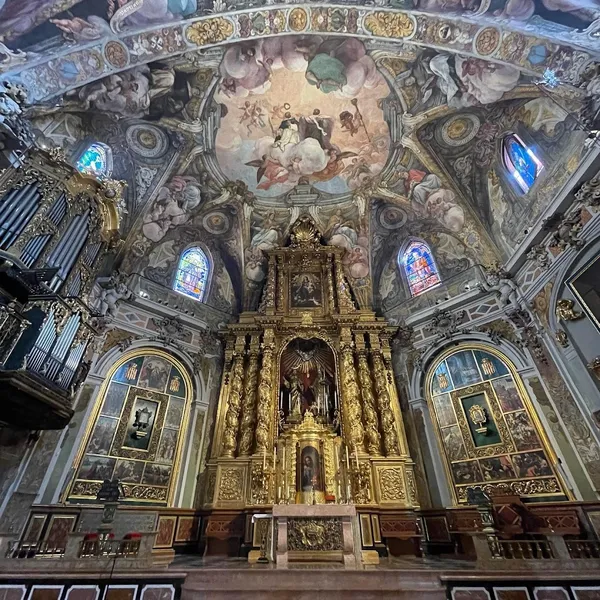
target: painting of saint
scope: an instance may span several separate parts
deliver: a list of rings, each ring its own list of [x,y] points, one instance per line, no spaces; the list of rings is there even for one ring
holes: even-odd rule
[[[477,461],[466,461],[452,464],[452,470],[455,482],[459,485],[462,484],[471,484],[481,482],[483,478]]]
[[[548,460],[544,452],[539,451],[537,452],[533,452],[515,455],[513,455],[513,462],[516,468],[518,476],[521,478],[529,478],[553,475],[553,473]]]
[[[514,382],[511,376],[507,376],[492,382],[495,391],[501,406],[503,412],[508,412],[523,409],[523,406],[521,398]]]
[[[320,276],[310,273],[302,273],[294,276],[291,283],[291,306],[297,308],[313,308],[322,306],[322,293]]]
[[[117,463],[114,474],[114,478],[126,483],[140,483],[145,463],[143,461],[127,460],[118,460]]]
[[[139,387],[156,390],[160,392],[164,392],[171,369],[171,365],[163,359],[154,356],[150,356],[145,359],[141,372],[138,384]]]
[[[307,445],[301,452],[300,463],[300,484],[302,492],[323,491],[323,482],[321,474],[320,461],[320,455],[316,448]]]
[[[173,429],[163,429],[156,459],[159,462],[171,463],[174,459],[177,443],[178,431]]]
[[[499,456],[480,460],[480,465],[485,481],[494,481],[510,479],[514,479],[516,476],[512,465],[508,456]]]
[[[506,420],[517,449],[522,451],[535,449],[541,447],[541,443],[529,416],[526,411],[521,411],[506,415]]]
[[[442,436],[448,457],[450,461],[454,461],[463,460],[467,457],[461,433],[458,426],[454,426],[442,429]]]
[[[92,456],[86,455],[83,460],[79,471],[78,478],[83,480],[102,481],[106,479],[111,479],[116,460],[111,458]]]
[[[142,483],[145,484],[163,487],[168,486],[171,473],[171,466],[163,465],[152,463],[147,463],[143,474]]]
[[[471,350],[454,354],[447,359],[447,364],[456,388],[462,387],[476,383],[481,380],[478,368]]]
[[[453,406],[449,394],[443,394],[434,397],[433,401],[434,403],[436,416],[440,427],[445,427],[456,423],[456,418]]]
[[[118,419],[101,416],[98,419],[88,446],[88,452],[94,454],[107,455],[109,452],[114,434],[119,421]]]
[[[101,410],[101,414],[106,416],[119,417],[123,406],[128,389],[128,387],[115,382],[112,382],[106,394],[104,402]]]

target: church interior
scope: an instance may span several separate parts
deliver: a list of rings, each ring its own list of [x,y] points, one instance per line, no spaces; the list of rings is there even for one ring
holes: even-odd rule
[[[103,0],[0,0],[0,600],[382,600],[600,600],[600,0]]]

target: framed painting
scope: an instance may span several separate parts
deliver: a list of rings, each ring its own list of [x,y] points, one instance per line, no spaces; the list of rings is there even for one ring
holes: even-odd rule
[[[299,273],[291,276],[290,297],[290,305],[294,308],[318,308],[323,306],[321,278],[319,274],[311,273]]]

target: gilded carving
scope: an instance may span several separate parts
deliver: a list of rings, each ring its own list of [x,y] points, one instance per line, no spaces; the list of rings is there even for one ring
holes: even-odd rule
[[[383,467],[378,470],[381,494],[381,500],[384,502],[390,502],[406,499],[406,494],[403,477],[402,468],[398,467]]]
[[[254,430],[256,418],[256,389],[258,369],[258,347],[250,347],[249,359],[246,371],[246,375],[243,400],[241,426],[241,436],[239,446],[239,455],[247,455],[251,452],[254,439]]]
[[[260,463],[257,462],[252,464],[251,477],[251,483],[250,496],[251,504],[259,505],[263,504],[267,504],[269,500],[269,496],[268,492],[269,484],[265,471]]]
[[[403,38],[411,36],[415,29],[415,23],[411,17],[404,13],[398,13],[378,11],[368,15],[365,20],[365,28],[372,34],[380,37]]]
[[[290,551],[330,551],[343,550],[343,540],[342,521],[338,518],[319,519],[297,518],[290,518],[288,521],[288,532],[287,549]]]
[[[259,312],[263,314],[275,308],[276,280],[276,270],[275,255],[269,257],[267,281],[263,290],[263,294],[259,308]]]
[[[241,501],[243,497],[243,469],[236,467],[222,468],[220,477],[218,495],[220,501]]]
[[[161,488],[145,485],[133,485],[124,483],[123,488],[126,498],[138,500],[160,501],[162,502],[167,500],[167,488]],[[101,486],[100,482],[79,481],[78,479],[74,484],[70,495],[76,497],[89,497],[96,498],[98,492]]]
[[[376,394],[379,406],[379,411],[383,433],[383,443],[386,456],[399,455],[399,447],[398,436],[395,425],[393,412],[391,406],[391,401],[388,387],[387,372],[381,352],[378,350],[372,352],[373,370],[373,376]]]
[[[372,389],[372,383],[370,371],[366,355],[366,351],[363,350],[358,352],[358,372],[363,403],[363,411],[365,426],[365,440],[367,451],[372,455],[380,455],[381,440],[378,427],[378,421],[375,400]]]
[[[461,503],[467,502],[467,490],[473,488],[477,490],[480,489],[490,497],[499,496],[521,496],[551,494],[561,493],[562,489],[555,477],[544,479],[537,479],[525,480],[503,483],[488,483],[475,486],[471,485],[457,488],[458,501]]]
[[[574,301],[569,299],[561,299],[557,301],[556,309],[556,313],[557,319],[567,321],[573,321],[578,320],[584,317],[584,314],[581,312],[576,310]]]
[[[370,463],[366,462],[360,464],[358,470],[354,470],[354,500],[356,504],[366,504],[370,503],[372,499],[371,488],[371,468]]]
[[[352,299],[349,286],[344,276],[340,254],[336,254],[334,259],[335,265],[335,273],[338,301],[338,305],[341,312],[353,311],[355,309],[353,300]]]
[[[408,494],[408,499],[411,505],[418,506],[419,504],[416,488],[416,485],[414,473],[411,468],[407,468],[405,472],[406,478],[406,483]]]
[[[199,46],[218,43],[224,41],[234,33],[234,27],[231,21],[223,17],[216,17],[206,20],[197,22],[188,27],[186,34],[187,39],[191,42]]]
[[[230,380],[230,386],[228,398],[228,407],[225,422],[225,428],[223,436],[223,455],[231,457],[235,452],[241,406],[241,394],[243,383],[243,355],[236,353],[234,356],[234,363],[231,371]]]

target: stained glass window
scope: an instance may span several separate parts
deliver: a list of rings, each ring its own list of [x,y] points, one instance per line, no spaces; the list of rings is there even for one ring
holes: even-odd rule
[[[110,148],[105,144],[98,142],[93,142],[86,150],[77,161],[76,168],[82,173],[93,175],[99,179],[110,177],[112,173],[112,153]]]
[[[404,268],[412,296],[416,296],[441,283],[441,281],[430,248],[423,242],[412,242],[400,258],[401,265]]]
[[[208,282],[210,267],[208,259],[204,251],[198,247],[193,247],[186,250],[181,256],[173,287],[174,290],[202,302]]]
[[[511,134],[503,139],[502,154],[503,163],[506,169],[523,193],[527,193],[531,188],[543,168],[542,164],[531,148],[526,145],[520,137],[515,134]]]

